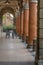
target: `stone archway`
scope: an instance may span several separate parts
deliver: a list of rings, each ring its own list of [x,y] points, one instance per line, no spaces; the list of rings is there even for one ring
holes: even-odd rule
[[[7,7],[3,7],[0,12],[2,15],[7,12],[12,13],[14,15],[15,14],[13,8],[8,6]]]
[[[9,13],[13,14],[14,18],[15,16],[15,14],[13,8],[6,6],[8,7],[3,7],[0,12],[2,14],[0,15],[1,19],[0,17],[2,23],[2,17],[5,13],[9,12]]]
[[[14,27],[15,23],[15,13],[13,9],[13,8],[6,6],[8,7],[3,7],[0,12],[1,13],[0,17],[1,23],[1,30],[4,31],[5,31],[3,25],[3,15],[6,13],[12,14],[13,16],[13,23],[14,24],[10,25],[10,29],[13,29],[15,26]],[[9,26],[6,27],[9,28]],[[2,33],[2,32],[1,31],[1,33]],[[1,37],[2,37],[2,36],[1,35]]]

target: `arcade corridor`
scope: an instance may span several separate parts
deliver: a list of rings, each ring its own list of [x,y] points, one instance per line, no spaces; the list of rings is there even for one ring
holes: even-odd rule
[[[0,65],[43,65],[43,0],[0,0]]]
[[[35,63],[35,55],[36,51],[34,47],[33,49],[33,40],[36,40],[37,38],[37,2],[36,0],[34,4],[34,1],[24,0],[0,0],[0,7],[1,5],[0,10],[0,65],[34,65]],[[10,35],[10,31],[12,34],[13,35]],[[34,13],[34,17],[33,19],[33,15]],[[8,39],[7,37],[8,34]],[[29,14],[30,12],[30,16]],[[33,33],[30,33],[31,32]]]

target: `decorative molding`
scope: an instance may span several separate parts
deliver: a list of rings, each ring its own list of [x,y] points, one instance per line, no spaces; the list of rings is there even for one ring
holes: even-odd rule
[[[29,3],[27,2],[23,2],[23,9],[29,9]]]
[[[15,17],[18,17],[20,15],[20,11],[16,11],[15,13]]]
[[[25,3],[24,9],[29,9],[29,3]]]

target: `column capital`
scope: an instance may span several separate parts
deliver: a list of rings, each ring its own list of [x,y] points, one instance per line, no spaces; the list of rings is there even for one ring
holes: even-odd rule
[[[25,12],[24,11],[23,9],[21,13]]]
[[[16,11],[15,13],[15,17],[18,17],[20,15],[20,11]]]
[[[24,9],[29,9],[29,3],[25,3]]]
[[[23,5],[24,9],[29,9],[29,2],[27,1],[28,2],[23,2]]]
[[[30,0],[30,2],[38,3],[38,1],[36,0]]]

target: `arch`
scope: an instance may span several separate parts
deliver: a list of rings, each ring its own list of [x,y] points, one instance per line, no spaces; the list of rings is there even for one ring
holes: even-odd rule
[[[1,19],[0,17],[1,21],[1,26],[2,24],[2,17],[5,13],[9,12],[9,13],[13,14],[14,18],[13,21],[15,18],[15,13],[13,8],[8,6],[6,6],[2,8],[0,12]]]
[[[15,15],[14,9],[8,6],[5,7],[3,7],[0,12],[1,14],[2,15],[8,12],[14,15],[12,16],[16,16]]]

